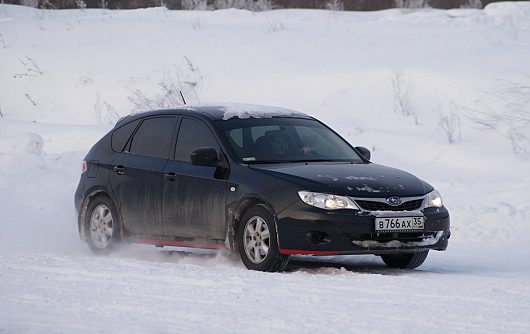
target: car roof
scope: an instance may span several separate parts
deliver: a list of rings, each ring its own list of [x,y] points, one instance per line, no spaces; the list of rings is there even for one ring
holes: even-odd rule
[[[197,116],[212,120],[220,120],[254,118],[262,118],[283,117],[296,118],[313,119],[306,114],[293,110],[280,107],[237,103],[220,103],[211,105],[189,106],[184,105],[177,108],[156,110],[134,113],[121,118],[116,124],[116,126],[141,118],[152,116],[176,114],[182,115]]]

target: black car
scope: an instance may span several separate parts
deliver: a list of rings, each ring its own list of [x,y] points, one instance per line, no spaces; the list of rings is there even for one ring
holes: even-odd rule
[[[430,250],[446,250],[450,234],[449,215],[438,192],[429,184],[404,171],[371,163],[369,149],[352,146],[327,126],[310,116],[281,108],[230,104],[223,106],[186,107],[133,114],[119,120],[114,128],[93,146],[83,162],[83,171],[75,196],[80,237],[97,253],[107,253],[122,242],[184,247],[227,248],[238,252],[246,268],[264,271],[282,271],[292,254],[326,255],[369,254],[379,255],[390,268],[415,268],[422,264]]]

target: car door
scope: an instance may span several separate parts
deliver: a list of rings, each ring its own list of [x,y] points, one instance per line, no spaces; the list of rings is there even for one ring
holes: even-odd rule
[[[223,240],[225,232],[225,220],[226,182],[218,172],[218,168],[214,167],[192,165],[190,157],[192,151],[201,147],[213,147],[220,153],[220,147],[213,133],[206,123],[196,118],[183,117],[179,128],[174,159],[169,159],[164,171],[165,178],[163,184],[163,225],[165,235],[177,238],[206,239],[212,240],[214,239]]]
[[[163,170],[171,150],[174,132],[178,117],[172,116],[145,118],[127,144],[126,149],[114,160],[110,180],[111,188],[117,200],[117,204],[121,213],[122,222],[127,231],[134,234],[151,235],[163,235],[161,215],[161,200],[163,177]]]

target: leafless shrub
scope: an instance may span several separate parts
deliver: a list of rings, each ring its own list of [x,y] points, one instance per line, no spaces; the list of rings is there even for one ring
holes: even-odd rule
[[[29,94],[26,93],[24,94],[27,100],[34,106],[38,105],[37,104],[35,101]]]
[[[394,97],[394,112],[400,115],[407,117],[413,117],[417,126],[418,120],[416,114],[415,114],[413,105],[411,101],[412,87],[411,81],[407,78],[404,73],[400,72],[396,72],[391,79],[393,89]]]
[[[483,8],[483,5],[481,0],[466,0],[464,4],[460,7],[462,8],[475,9],[479,9]]]
[[[395,0],[395,4],[396,8],[417,9],[423,8],[427,8],[429,7],[428,2],[429,4],[429,0]]]
[[[25,72],[23,73],[18,73],[13,76],[15,78],[19,78],[31,76],[36,76],[41,75],[44,73],[42,71],[35,61],[31,58],[27,56],[24,58],[19,60],[21,64],[25,67]]]
[[[0,32],[0,45],[4,50],[7,46],[7,45],[2,34]]]
[[[192,28],[195,32],[203,27],[203,20],[201,18],[197,17],[191,23]]]
[[[94,105],[95,115],[96,113],[96,118],[99,124],[110,125],[114,124],[120,117],[120,116],[114,107],[107,102],[103,100],[98,92],[96,95],[96,100]]]
[[[184,70],[180,70],[178,74],[182,82],[180,91],[186,94],[186,98],[190,101],[194,101],[194,103],[200,103],[199,95],[200,85],[202,85],[204,78],[199,69],[188,57],[184,56],[184,58],[186,65]]]
[[[158,84],[159,92],[151,96],[139,89],[134,89],[130,91],[130,95],[128,97],[129,102],[133,105],[133,109],[136,111],[171,108],[183,104],[178,84],[175,81],[172,76],[165,74],[164,76]]]
[[[4,113],[3,115],[2,111],[0,106],[0,118],[3,118],[4,117]]]
[[[182,96],[180,95],[181,91],[188,104],[200,104],[199,92],[203,81],[203,77],[199,70],[188,57],[184,57],[185,64],[183,68],[178,68],[173,72],[165,71],[157,86],[157,92],[150,94],[138,89],[130,89],[130,94],[128,97],[129,102],[133,105],[133,110],[138,111],[154,109],[160,109],[171,108],[183,104]]]
[[[84,85],[88,84],[93,83],[93,79],[90,77],[86,75],[82,76],[80,76],[79,79],[79,83]]]
[[[523,159],[530,159],[530,75],[523,80],[527,82],[504,82],[490,90],[486,92],[485,96],[477,102],[474,108],[467,108],[467,117],[473,122],[486,129],[494,131],[510,141],[514,154]]]
[[[460,107],[452,102],[449,106],[448,110],[439,110],[440,119],[438,124],[443,133],[444,133],[449,144],[453,144],[461,140],[461,118],[459,113]]]
[[[267,32],[272,33],[273,33],[286,30],[285,26],[282,21],[275,19],[269,17],[268,19],[267,17]]]

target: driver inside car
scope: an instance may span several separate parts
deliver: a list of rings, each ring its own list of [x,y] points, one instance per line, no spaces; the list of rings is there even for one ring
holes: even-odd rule
[[[288,142],[283,135],[277,135],[272,138],[271,145],[272,150],[271,159],[276,160],[284,160],[288,158],[291,153]],[[302,155],[306,156],[312,154],[311,148],[307,146],[303,146],[297,153],[296,156]]]
[[[272,137],[271,145],[272,151],[271,158],[274,160],[279,160],[284,159],[287,157],[288,151],[288,145],[284,137],[280,135],[279,135]]]

